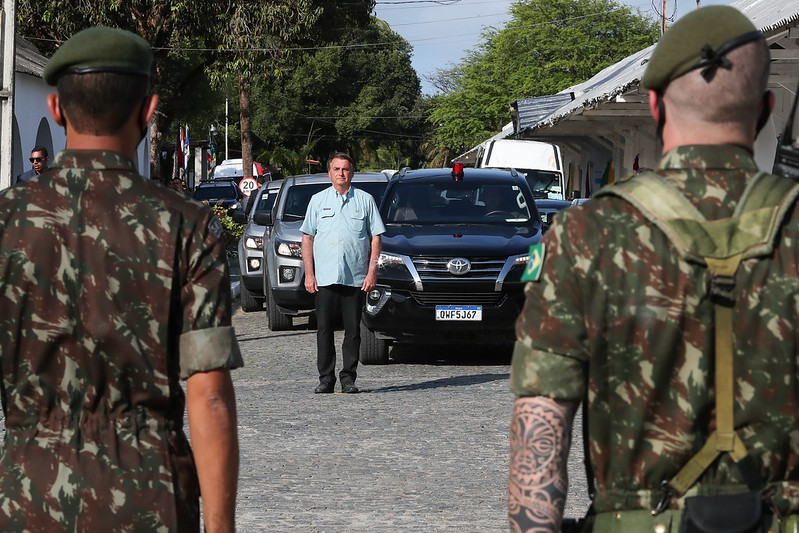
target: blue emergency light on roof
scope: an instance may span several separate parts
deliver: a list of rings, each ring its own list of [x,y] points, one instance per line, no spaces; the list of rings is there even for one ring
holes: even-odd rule
[[[453,163],[452,176],[454,181],[461,181],[464,176],[463,163]]]

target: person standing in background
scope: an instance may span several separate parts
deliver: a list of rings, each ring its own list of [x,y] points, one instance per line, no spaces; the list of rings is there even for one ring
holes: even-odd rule
[[[15,183],[19,183],[30,179],[47,171],[48,167],[49,154],[46,148],[42,146],[35,146],[32,151],[29,160],[32,165],[32,169],[17,176]]]
[[[334,329],[338,316],[342,318],[344,326],[344,338],[342,348],[343,365],[339,375],[342,393],[358,393],[359,389],[355,386],[360,345],[360,321],[365,294],[376,285],[377,262],[381,247],[381,236],[385,229],[373,197],[351,185],[354,174],[354,163],[350,156],[341,152],[332,154],[328,161],[328,172],[332,186],[314,195],[310,200],[304,221],[300,229],[303,234],[302,251],[305,273],[305,289],[316,296],[317,334],[317,366],[320,379],[314,393],[333,393],[336,380],[335,374],[336,356],[334,341]]]

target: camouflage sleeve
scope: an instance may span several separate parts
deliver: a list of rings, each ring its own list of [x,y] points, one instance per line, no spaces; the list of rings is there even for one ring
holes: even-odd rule
[[[196,372],[204,372],[221,368],[237,368],[243,366],[243,361],[236,338],[234,329],[230,327],[219,327],[192,331],[182,334],[180,340],[180,379],[186,379]]]
[[[576,276],[575,260],[570,239],[581,239],[580,232],[575,230],[570,213],[563,212],[539,245],[544,255],[539,279],[527,283],[525,290],[526,302],[516,324],[517,337],[511,365],[511,391],[518,396],[546,396],[556,400],[581,401],[585,391],[585,371],[587,331],[583,308],[583,298],[580,288],[581,281]]]
[[[211,211],[206,209],[195,227],[190,228],[187,236],[186,263],[188,267],[182,291],[183,331],[180,337],[180,377],[186,379],[195,372],[213,370],[219,368],[237,368],[243,366],[243,361],[231,322],[231,292],[228,267],[224,245],[220,237],[223,229],[219,220]]]

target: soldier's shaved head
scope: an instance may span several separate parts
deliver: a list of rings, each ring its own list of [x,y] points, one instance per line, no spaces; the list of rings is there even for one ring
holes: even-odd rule
[[[751,124],[757,121],[760,105],[766,92],[769,73],[769,51],[764,39],[759,39],[732,50],[726,56],[730,64],[730,68],[718,68],[709,82],[699,69],[693,70],[673,80],[665,89],[663,96],[667,108],[672,112],[670,116],[684,117],[695,122],[701,121],[710,124],[725,124],[730,123]]]

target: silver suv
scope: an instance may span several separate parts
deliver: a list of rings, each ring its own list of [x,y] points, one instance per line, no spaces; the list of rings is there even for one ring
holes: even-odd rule
[[[273,331],[287,330],[292,326],[292,317],[310,315],[314,308],[314,296],[306,291],[304,285],[304,268],[301,248],[302,234],[300,230],[311,196],[332,185],[327,173],[292,176],[285,178],[272,213],[255,213],[253,221],[267,227],[268,241],[263,245],[266,267],[263,273],[263,289],[266,301],[267,326]],[[353,179],[353,186],[371,194],[379,205],[388,181],[386,175],[378,172],[356,172]]]
[[[254,216],[259,213],[271,213],[283,181],[271,181],[265,183],[248,202],[245,210],[239,210],[232,215],[235,222],[245,225],[243,235],[238,244],[238,257],[241,275],[240,291],[241,295],[241,307],[244,312],[257,311],[263,309],[264,300],[263,285],[263,245],[268,238],[267,226],[261,225],[254,221]]]

